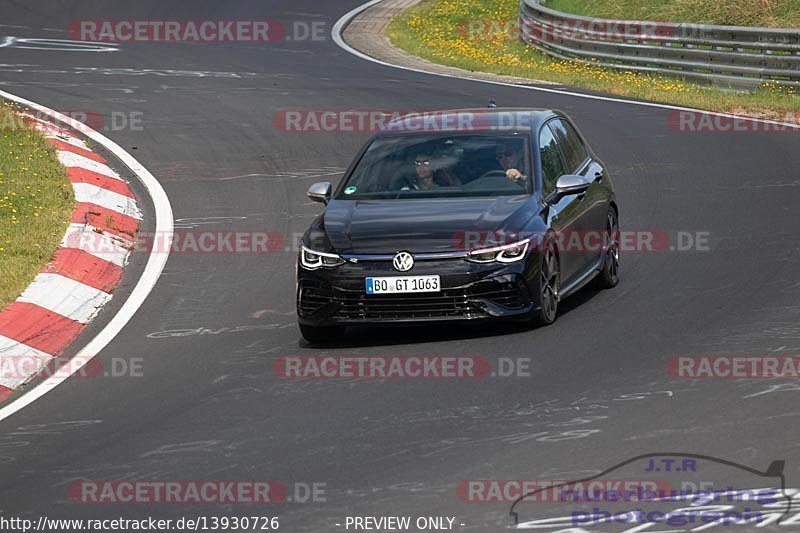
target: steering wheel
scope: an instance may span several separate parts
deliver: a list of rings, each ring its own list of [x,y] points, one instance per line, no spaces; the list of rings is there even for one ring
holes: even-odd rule
[[[496,170],[491,170],[481,175],[479,179],[483,178],[492,177],[507,177],[506,172],[505,170],[495,169]]]

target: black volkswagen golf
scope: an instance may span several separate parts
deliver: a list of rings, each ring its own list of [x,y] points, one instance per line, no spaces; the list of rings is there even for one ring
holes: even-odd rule
[[[343,335],[348,325],[491,319],[520,319],[547,325],[556,321],[559,301],[592,281],[601,289],[617,285],[619,265],[619,212],[609,174],[567,115],[550,109],[493,109],[444,111],[431,115],[411,115],[396,119],[374,136],[360,152],[334,191],[330,182],[316,183],[309,188],[307,196],[328,206],[303,236],[297,264],[297,314],[302,335],[311,342],[332,340]]]

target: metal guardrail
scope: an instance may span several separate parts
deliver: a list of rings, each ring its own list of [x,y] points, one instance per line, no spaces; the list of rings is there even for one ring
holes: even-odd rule
[[[800,86],[800,30],[743,27],[645,21],[627,21],[592,18],[568,14],[543,7],[540,0],[520,0],[520,36],[522,40],[556,58],[582,61],[608,68],[669,74],[733,87],[753,87],[768,82]]]

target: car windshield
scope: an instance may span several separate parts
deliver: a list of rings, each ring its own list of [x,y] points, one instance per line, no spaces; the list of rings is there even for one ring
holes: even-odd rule
[[[346,181],[340,187],[337,199],[411,198],[519,195],[531,192],[531,172],[526,147],[527,137],[523,135],[469,135],[422,136],[418,135],[380,137],[373,140]]]

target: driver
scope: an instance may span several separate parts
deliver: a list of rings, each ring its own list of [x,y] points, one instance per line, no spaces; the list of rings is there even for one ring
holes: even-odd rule
[[[410,188],[418,190],[428,190],[444,186],[458,186],[461,184],[457,177],[446,168],[435,168],[434,161],[432,157],[428,154],[423,153],[416,156],[414,160],[415,175],[415,179]]]
[[[427,190],[440,187],[434,180],[434,174],[431,157],[427,154],[418,154],[414,161],[416,176],[415,182],[412,186],[416,189],[421,190]]]
[[[507,178],[513,181],[517,182],[525,178],[525,177],[519,169],[522,165],[522,160],[521,151],[511,143],[499,144],[496,149],[496,159],[498,163],[505,172]]]

